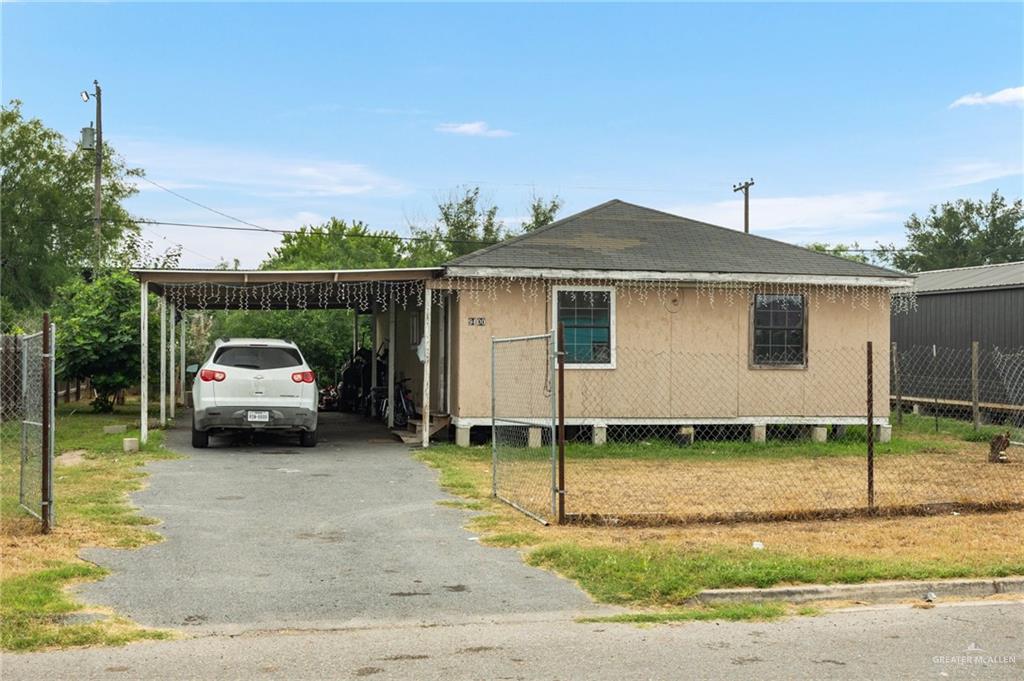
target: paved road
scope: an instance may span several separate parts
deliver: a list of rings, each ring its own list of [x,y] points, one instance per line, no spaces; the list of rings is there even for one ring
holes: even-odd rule
[[[145,625],[186,628],[203,632],[290,627],[324,628],[385,620],[412,620],[436,624],[469,616],[560,611],[575,613],[599,610],[574,584],[523,564],[515,551],[482,547],[464,527],[469,513],[436,505],[446,495],[437,487],[436,472],[411,458],[408,447],[390,441],[382,427],[340,414],[326,414],[321,421],[321,443],[314,449],[301,448],[290,438],[263,437],[254,443],[214,438],[212,449],[192,450],[185,428],[168,432],[167,445],[190,456],[186,459],[153,463],[148,487],[132,497],[145,514],[161,519],[164,542],[133,551],[98,549],[83,551],[83,557],[112,569],[108,579],[81,587],[78,594],[86,602],[107,605]]]
[[[425,680],[492,679],[873,679],[1019,679],[1024,677],[1024,604],[1003,604],[941,606],[929,611],[906,607],[838,613],[773,623],[705,623],[639,628],[631,625],[579,624],[561,617],[525,616],[431,627],[396,625],[330,631],[250,634],[235,637],[213,636],[167,643],[141,643],[115,649],[89,649],[30,655],[7,655],[4,659],[4,680],[57,679],[407,679]]]

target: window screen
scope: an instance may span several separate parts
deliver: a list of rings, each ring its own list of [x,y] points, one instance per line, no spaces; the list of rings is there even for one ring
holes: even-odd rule
[[[564,323],[564,337],[566,362],[570,364],[609,364],[611,360],[611,293],[606,290],[575,290],[571,291],[558,291],[557,296],[558,322]]]
[[[292,348],[278,347],[226,346],[218,349],[212,362],[224,366],[260,370],[266,370],[290,367],[300,366],[302,361],[298,351]]]
[[[755,295],[754,308],[753,363],[757,365],[803,365],[805,361],[805,303],[803,295],[768,295]]]

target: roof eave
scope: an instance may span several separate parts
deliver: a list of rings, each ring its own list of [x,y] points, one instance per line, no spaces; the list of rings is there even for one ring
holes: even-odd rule
[[[874,276],[790,274],[748,273],[639,271],[537,268],[467,266],[448,266],[444,275],[452,277],[493,277],[627,281],[659,281],[685,283],[786,283],[810,285],[867,286],[899,289],[913,287],[914,276],[894,276],[890,277]]]

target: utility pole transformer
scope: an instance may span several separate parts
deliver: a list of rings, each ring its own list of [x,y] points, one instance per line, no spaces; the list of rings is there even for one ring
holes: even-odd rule
[[[752,177],[749,180],[733,185],[733,192],[742,191],[744,196],[744,232],[749,234],[749,190],[755,183]]]

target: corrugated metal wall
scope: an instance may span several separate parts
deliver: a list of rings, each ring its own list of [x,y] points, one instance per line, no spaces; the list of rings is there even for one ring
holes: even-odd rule
[[[1020,376],[1020,370],[1015,363],[1020,361],[1020,355],[1013,352],[1024,346],[1024,288],[921,295],[917,299],[917,310],[891,315],[891,341],[897,344],[897,356],[902,376],[902,394],[918,397],[949,399],[969,403],[971,396],[971,341],[979,341],[979,401],[1000,404],[1017,404],[1021,398],[1019,382],[1007,382],[1008,376]],[[934,355],[931,348],[933,344],[937,346]]]
[[[978,340],[982,350],[998,347],[1003,349],[1024,347],[1024,288],[991,290],[922,295],[917,297],[917,310],[891,315],[891,340],[901,347],[923,345],[956,348],[970,347],[972,340]]]

